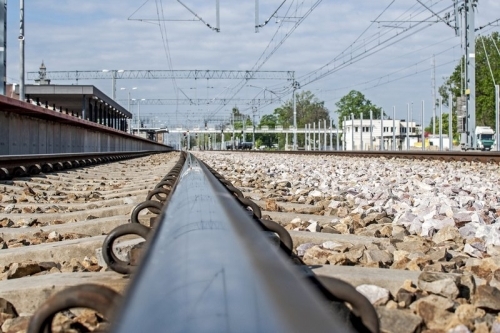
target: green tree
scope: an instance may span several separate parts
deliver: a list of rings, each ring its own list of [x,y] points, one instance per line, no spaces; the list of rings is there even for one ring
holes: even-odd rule
[[[297,128],[304,128],[306,124],[316,123],[320,120],[322,124],[325,119],[327,124],[330,124],[329,110],[324,105],[324,101],[320,101],[311,91],[305,91],[296,94]],[[274,114],[277,119],[276,125],[281,125],[285,127],[289,127],[293,126],[293,98],[287,101],[280,107],[274,110]],[[280,133],[279,138],[280,147],[283,147],[285,143],[285,135]],[[299,147],[304,145],[304,135],[299,135],[297,139]],[[292,140],[289,135],[289,141]]]
[[[436,126],[435,127],[437,136],[439,133],[439,117],[437,116],[432,118],[431,118],[429,126],[424,129],[425,132],[428,133],[432,134],[434,120],[436,122]],[[449,135],[449,115],[450,114],[446,113],[442,115],[442,127],[443,125],[442,133],[448,135]],[[456,124],[457,120],[456,113],[453,113],[452,118],[452,138],[455,140],[459,140],[459,135],[457,131],[456,130]]]
[[[297,127],[302,128],[307,124],[317,122],[321,120],[326,120],[328,124],[330,120],[328,109],[324,105],[324,101],[319,101],[311,91],[305,91],[296,94]],[[286,127],[293,126],[293,98],[287,101],[280,107],[274,110],[274,114],[277,118],[277,124],[282,125]]]
[[[494,126],[495,122],[495,90],[494,83],[491,72],[493,72],[494,81],[498,84],[500,81],[500,34],[494,31],[491,35],[479,36],[476,40],[476,51],[475,55],[476,65],[476,122],[478,126]],[[448,106],[448,99],[451,93],[454,100],[461,95],[465,95],[464,74],[465,68],[464,59],[462,58],[455,68],[452,74],[446,78],[444,83],[439,89],[439,93],[443,98],[443,103]],[[457,130],[455,125],[454,131]]]
[[[344,96],[336,103],[337,109],[336,111],[338,114],[341,125],[345,116],[349,120],[352,112],[357,120],[360,118],[360,114],[363,114],[363,119],[369,119],[371,110],[373,114],[373,119],[380,119],[380,115],[382,112],[382,108],[376,106],[369,100],[360,92],[355,90],[351,90],[348,94]]]
[[[257,148],[261,146],[261,145],[265,145],[268,147],[272,147],[273,144],[278,143],[278,137],[276,133],[271,133],[265,134],[261,133],[263,134],[256,134],[256,146]],[[270,128],[275,128],[277,124],[278,120],[276,115],[272,114],[268,114],[270,115],[266,115],[262,116],[259,125],[260,127],[264,126],[268,126]]]
[[[240,112],[239,108],[236,105],[232,108],[230,121],[226,123],[224,127],[231,126],[234,128],[234,138],[243,139],[243,126],[248,127],[252,126],[252,122],[249,115]],[[224,132],[224,141],[231,141],[233,131],[232,130],[228,130]],[[248,137],[248,133],[247,134]]]

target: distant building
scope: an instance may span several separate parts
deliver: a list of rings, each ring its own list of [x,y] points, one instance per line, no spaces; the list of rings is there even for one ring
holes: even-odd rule
[[[370,126],[370,119],[355,119],[353,120],[347,120],[343,123],[345,147],[346,150],[370,150],[373,145],[373,150],[379,150],[382,144],[385,150],[390,150],[394,148],[397,150],[407,150],[407,132],[408,134],[409,146],[412,147],[421,140],[422,128],[413,121],[385,119],[383,121],[379,119],[373,119]],[[382,142],[381,139],[381,132],[382,134]]]
[[[36,85],[49,85],[51,80],[46,78],[46,65],[45,67],[43,60],[42,63],[39,69],[39,78],[38,78],[34,80]]]
[[[82,119],[119,130],[126,131],[130,129],[130,121],[132,117],[131,113],[114,100],[92,85],[58,85],[50,84],[44,63],[42,62],[39,72],[39,78],[35,79],[36,84],[25,84],[25,94],[26,102],[43,107],[52,111],[73,116]],[[9,84],[6,88],[6,96],[12,98],[19,99],[19,84]]]

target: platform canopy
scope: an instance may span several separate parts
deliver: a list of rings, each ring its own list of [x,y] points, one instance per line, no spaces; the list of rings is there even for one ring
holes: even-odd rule
[[[31,101],[35,102],[39,105],[58,110],[74,113],[81,115],[86,113],[93,108],[98,107],[102,105],[121,115],[125,118],[132,118],[132,114],[119,104],[94,86],[90,85],[26,85],[25,90],[26,98]]]

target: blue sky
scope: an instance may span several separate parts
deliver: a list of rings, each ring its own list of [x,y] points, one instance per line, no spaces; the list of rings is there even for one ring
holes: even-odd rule
[[[390,113],[395,105],[399,117],[406,118],[406,104],[413,102],[416,109],[424,99],[428,107],[426,114],[430,116],[431,94],[431,57],[436,54],[436,85],[441,86],[444,77],[450,74],[462,52],[459,38],[454,36],[454,31],[442,22],[436,23],[431,13],[415,0],[358,0],[354,1],[324,0],[309,14],[272,55],[264,51],[269,44],[271,50],[278,45],[301,17],[316,4],[317,0],[286,1],[277,14],[258,34],[254,32],[255,9],[253,0],[228,1],[220,0],[221,33],[216,33],[198,21],[166,21],[163,26],[167,36],[172,69],[228,69],[249,70],[261,65],[261,70],[293,70],[304,89],[312,91],[320,100],[324,100],[334,119],[335,102],[352,89],[360,90],[370,100]],[[111,0],[105,1],[46,0],[42,1],[25,1],[26,33],[26,71],[36,71],[43,59],[49,70],[154,69],[170,69],[158,22],[147,23],[128,19],[158,19],[157,9],[163,5],[163,17],[172,20],[191,20],[194,16],[176,0]],[[158,121],[170,126],[182,125],[199,126],[205,119],[225,117],[236,102],[222,108],[211,106],[141,106],[142,117],[158,117]],[[118,80],[117,99],[126,99],[127,91],[118,89],[137,87],[132,93],[132,98],[176,98],[173,82],[169,80]],[[205,82],[190,80],[178,80],[174,83],[191,98],[231,97],[236,93],[239,80],[212,80]],[[19,1],[8,1],[8,82],[19,82]],[[263,88],[278,92],[287,91],[287,82],[256,80],[248,83],[262,88],[244,87],[235,96],[242,99],[262,97]],[[482,0],[478,2],[477,27],[500,18],[500,2],[496,0]],[[185,0],[185,4],[211,25],[215,25],[215,1]],[[310,84],[304,75],[330,62],[340,70]],[[279,0],[268,0],[260,6],[260,23],[264,22],[283,1]],[[450,11],[451,0],[420,0],[434,11],[444,13]],[[79,83],[91,83],[111,96],[111,82],[106,79]],[[389,46],[374,54],[367,54],[371,47],[377,48],[378,43]],[[271,113],[278,104],[258,110],[259,115]],[[497,25],[481,31],[488,33],[500,30]],[[250,114],[248,105],[240,104],[239,108]],[[351,59],[368,56],[350,65]],[[261,55],[268,60],[264,63],[257,61]],[[394,40],[403,39],[392,45],[385,40]],[[69,80],[53,83],[76,84]],[[283,96],[283,100],[291,98],[289,94]],[[420,115],[415,120],[420,122]]]

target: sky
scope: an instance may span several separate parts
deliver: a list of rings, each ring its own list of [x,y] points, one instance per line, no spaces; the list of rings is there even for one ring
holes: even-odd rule
[[[240,70],[293,71],[301,90],[310,90],[329,109],[333,121],[337,119],[335,103],[352,89],[359,90],[373,103],[391,115],[395,106],[396,118],[406,119],[408,104],[412,105],[412,119],[420,123],[422,100],[426,106],[424,123],[428,124],[431,115],[433,54],[435,59],[436,90],[453,71],[463,51],[460,37],[456,37],[454,29],[441,20],[448,12],[454,20],[452,0],[342,0],[266,0],[259,4],[259,24],[272,19],[255,33],[255,0],[220,0],[220,33],[205,25],[216,26],[216,1],[198,0],[86,0],[55,0],[29,1],[25,3],[25,42],[26,72],[37,71],[43,60],[48,71],[122,70]],[[117,80],[116,100],[127,107],[128,91],[134,99],[170,99],[181,98],[234,99],[227,105],[141,105],[141,119],[168,127],[203,127],[205,120],[211,128],[228,118],[232,107],[236,105],[242,112],[258,118],[271,112],[281,104],[259,105],[253,110],[246,100],[279,97],[283,103],[292,97],[291,81],[282,80],[208,80],[204,79],[146,80]],[[19,83],[19,1],[8,1],[7,83]],[[500,0],[478,0],[476,28],[500,18]],[[79,80],[79,84],[92,84],[111,96],[111,80]],[[500,30],[497,23],[477,32],[486,35]],[[52,84],[78,84],[73,81],[53,81]],[[137,106],[132,106],[131,112],[137,116]],[[197,20],[193,13],[204,21]]]

